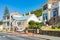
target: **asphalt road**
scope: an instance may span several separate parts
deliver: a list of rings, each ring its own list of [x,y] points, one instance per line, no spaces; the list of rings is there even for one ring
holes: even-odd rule
[[[45,40],[45,39],[33,37],[29,37],[16,34],[10,34],[4,33],[0,33],[0,40]]]

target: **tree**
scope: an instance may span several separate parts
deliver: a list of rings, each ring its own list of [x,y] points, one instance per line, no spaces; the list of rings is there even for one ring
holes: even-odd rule
[[[39,10],[33,11],[30,13],[37,15],[35,16],[40,17],[42,14],[42,9],[37,9]]]
[[[31,21],[30,20],[29,25],[33,25],[37,23],[35,21]]]
[[[36,23],[35,21],[30,21],[29,24],[29,29],[33,29]]]
[[[0,21],[0,25],[4,24],[2,23],[4,22]]]
[[[9,18],[9,11],[7,6],[6,5],[4,12],[3,20],[4,19],[6,19],[6,17]]]
[[[35,21],[31,21],[30,20],[28,29],[34,29],[32,30],[36,32],[34,33],[37,33],[37,29],[40,29],[42,27],[42,23],[34,22]]]
[[[42,23],[40,23],[36,22],[37,28],[38,29],[40,29],[42,27]]]
[[[34,22],[35,21],[30,21],[29,24],[29,29],[40,29],[42,27],[42,23]]]
[[[31,14],[35,14],[38,18],[39,17],[42,15],[42,9],[38,9],[34,11],[31,11]],[[26,13],[26,15],[29,15],[29,13]]]

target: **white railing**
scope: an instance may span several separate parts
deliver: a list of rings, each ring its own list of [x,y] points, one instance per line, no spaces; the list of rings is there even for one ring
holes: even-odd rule
[[[53,5],[52,3],[52,8],[56,8],[59,7],[59,3],[54,3]]]
[[[3,22],[7,22],[11,20],[7,19],[5,20],[3,20]]]

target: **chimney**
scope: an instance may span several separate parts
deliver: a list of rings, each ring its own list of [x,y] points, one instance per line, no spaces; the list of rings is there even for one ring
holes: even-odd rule
[[[29,16],[31,13],[32,12],[29,12]]]

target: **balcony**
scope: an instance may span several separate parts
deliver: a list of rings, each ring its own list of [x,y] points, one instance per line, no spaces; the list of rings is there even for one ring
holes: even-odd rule
[[[9,22],[11,20],[7,19],[4,19],[3,22]]]
[[[52,9],[57,8],[59,7],[59,3],[53,3],[52,5]]]
[[[43,7],[43,11],[47,10],[48,9],[48,5],[46,3]]]

